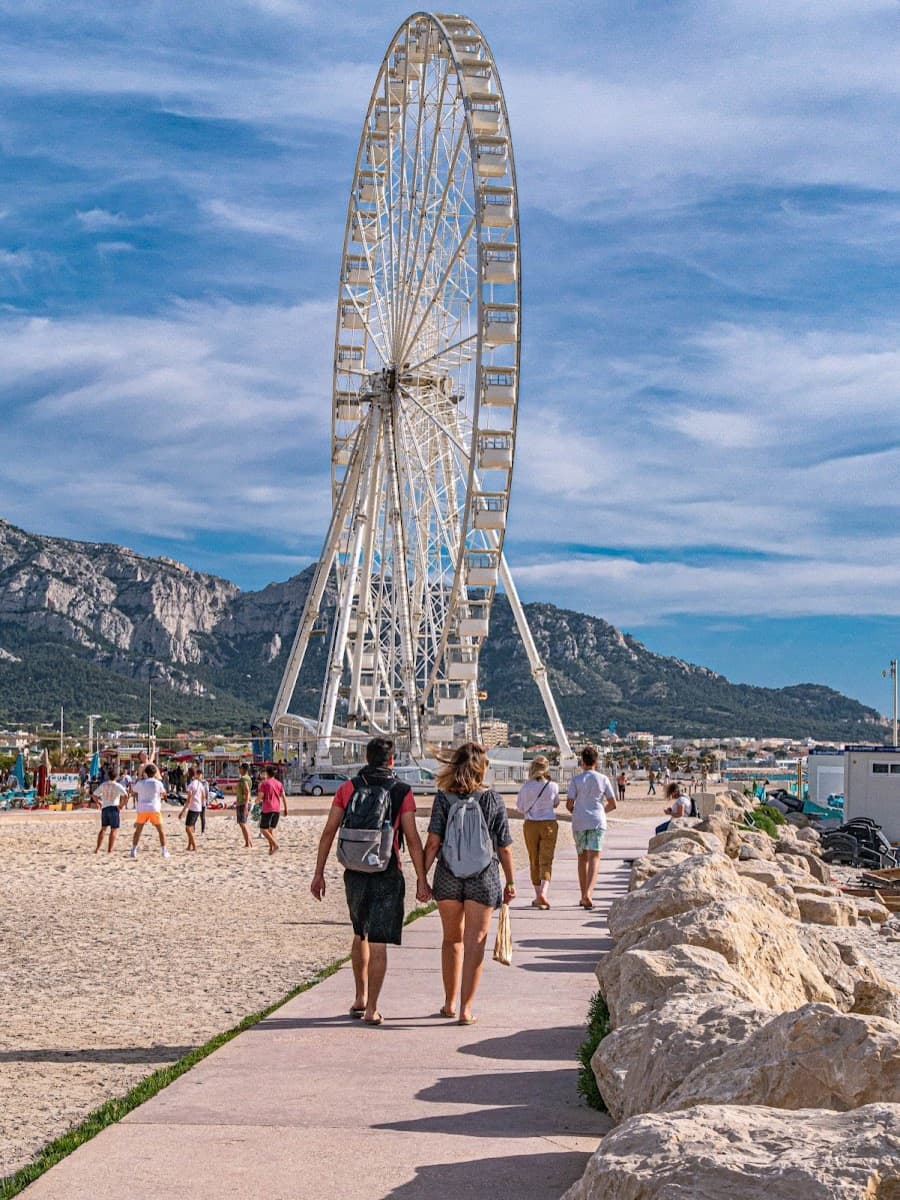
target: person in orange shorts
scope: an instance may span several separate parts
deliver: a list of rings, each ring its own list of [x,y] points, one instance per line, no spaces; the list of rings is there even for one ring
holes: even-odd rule
[[[130,857],[136,859],[138,852],[138,845],[144,825],[151,824],[156,826],[163,858],[170,858],[166,842],[166,838],[162,820],[162,801],[165,794],[165,789],[159,777],[158,769],[154,763],[147,763],[143,771],[144,777],[134,784],[137,812]]]

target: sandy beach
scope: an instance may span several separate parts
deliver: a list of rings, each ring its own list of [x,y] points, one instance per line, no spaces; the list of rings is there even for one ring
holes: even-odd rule
[[[0,861],[4,862],[0,932],[4,969],[0,977],[0,1001],[4,1015],[0,1037],[0,1178],[25,1164],[45,1144],[109,1098],[123,1094],[140,1079],[278,999],[348,951],[350,935],[340,868],[331,860],[326,876],[327,895],[320,905],[307,890],[324,816],[289,816],[278,831],[283,850],[269,858],[260,839],[244,851],[232,816],[215,814],[196,854],[185,852],[185,837],[173,811],[165,815],[172,857],[163,861],[153,831],[145,831],[138,860],[128,858],[133,814],[127,813],[114,855],[92,853],[100,814],[91,812],[42,816],[0,814]],[[531,899],[521,821],[512,822],[521,904]],[[630,801],[615,814],[620,819],[663,809],[663,802]],[[407,907],[414,907],[414,888],[407,887]]]

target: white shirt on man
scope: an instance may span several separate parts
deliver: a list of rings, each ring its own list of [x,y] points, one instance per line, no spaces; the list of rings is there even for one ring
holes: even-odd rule
[[[112,780],[108,780],[103,783],[95,790],[94,795],[99,798],[101,807],[102,808],[114,806],[119,807],[121,799],[127,795],[126,789],[118,783]]]
[[[188,802],[188,811],[195,812],[202,812],[208,791],[208,787],[203,780],[194,778],[188,786],[187,790]]]
[[[132,786],[137,799],[136,808],[138,813],[145,812],[161,813],[162,809],[162,800],[165,794],[165,788],[157,777],[140,779]]]
[[[607,776],[595,770],[586,770],[574,776],[568,785],[567,797],[575,802],[572,813],[572,833],[607,828],[607,822],[604,799],[615,799],[616,795],[611,782]]]

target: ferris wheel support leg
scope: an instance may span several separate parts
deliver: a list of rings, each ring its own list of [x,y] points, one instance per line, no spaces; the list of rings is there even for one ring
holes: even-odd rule
[[[371,496],[378,436],[378,422],[370,417],[367,434],[365,455],[366,473],[355,490],[359,503],[352,517],[352,539],[349,560],[344,575],[338,602],[337,626],[331,650],[325,689],[320,712],[318,735],[318,752],[320,759],[329,756],[337,701],[347,643],[349,624],[353,610],[353,600],[358,591],[360,567],[364,535],[370,523],[369,503]]]
[[[560,751],[560,766],[572,767],[576,761],[550,687],[546,668],[539,654],[505,556],[501,554],[500,565],[500,578],[511,608],[530,663],[532,675],[538,687]]]
[[[399,578],[395,580],[392,592],[400,619],[399,626],[402,680],[406,701],[409,733],[410,753],[414,758],[421,756],[423,750],[419,714],[419,704],[412,636],[409,583],[407,568],[407,548],[402,516],[396,437],[391,407],[386,405],[383,411],[384,433],[384,449],[390,500],[390,519],[397,552],[394,556],[394,562]]]
[[[357,487],[361,464],[359,455],[351,466],[334,509],[323,552],[316,567],[312,583],[304,605],[303,613],[285,669],[280,687],[270,717],[270,722],[274,729],[279,718],[288,712],[296,684],[308,646],[310,634],[317,617],[337,551],[344,523],[350,511]]]
[[[379,453],[371,471],[368,510],[368,522],[362,559],[362,571],[359,588],[357,610],[357,627],[351,671],[350,692],[348,706],[348,723],[359,716],[361,706],[361,681],[363,648],[371,617],[371,590],[374,546],[377,524],[374,517],[377,498],[381,484],[381,457]]]

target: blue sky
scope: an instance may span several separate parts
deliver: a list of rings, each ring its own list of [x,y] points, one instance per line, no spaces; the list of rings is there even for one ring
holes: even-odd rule
[[[624,1],[603,3],[485,3],[469,10],[491,43],[507,94],[519,173],[524,278],[523,365],[516,475],[506,550],[525,596],[604,616],[649,644],[753,683],[827,682],[886,711],[891,699],[879,672],[900,649],[900,312],[899,6],[895,0],[782,0],[781,4]],[[342,230],[357,140],[375,73],[393,31],[411,10],[395,3],[330,5],[279,0],[108,3],[103,0],[0,1],[0,411],[3,415],[0,513],[26,529],[164,553],[252,588],[297,572],[317,554],[327,520],[331,349]]]

